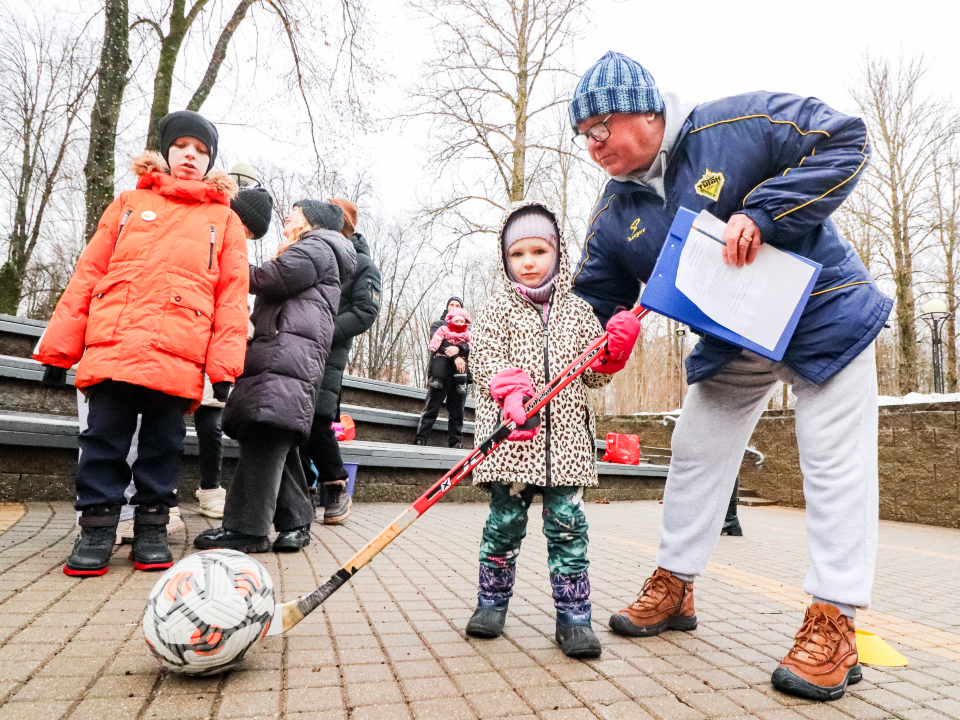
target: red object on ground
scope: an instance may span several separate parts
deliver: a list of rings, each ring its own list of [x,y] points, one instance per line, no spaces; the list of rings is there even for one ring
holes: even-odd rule
[[[340,417],[340,422],[334,422],[332,426],[335,432],[338,441],[348,441],[356,439],[356,432],[355,423],[349,415],[343,414]]]
[[[608,433],[606,437],[606,449],[603,457],[603,461],[621,464],[628,464],[635,465],[639,464],[640,458],[640,453],[639,436],[633,435],[614,433]]]

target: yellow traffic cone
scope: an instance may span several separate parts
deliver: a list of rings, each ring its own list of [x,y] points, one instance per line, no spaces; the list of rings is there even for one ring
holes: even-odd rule
[[[856,642],[860,662],[869,665],[884,667],[903,667],[908,665],[909,660],[877,635],[866,631],[856,630]]]

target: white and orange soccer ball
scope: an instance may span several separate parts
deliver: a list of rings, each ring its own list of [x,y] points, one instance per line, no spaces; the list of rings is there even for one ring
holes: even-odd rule
[[[163,666],[181,674],[208,675],[222,672],[239,664],[248,650],[267,633],[275,607],[274,589],[271,578],[263,566],[253,558],[238,551],[222,549],[199,552],[181,560],[163,574],[150,593],[143,617],[144,635],[151,650]]]

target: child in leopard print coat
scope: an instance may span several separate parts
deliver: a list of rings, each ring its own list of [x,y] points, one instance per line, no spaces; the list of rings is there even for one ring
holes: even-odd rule
[[[571,277],[565,247],[553,212],[544,204],[528,202],[514,204],[504,216],[499,238],[503,289],[490,300],[475,322],[473,357],[477,391],[477,437],[487,437],[505,416],[525,427],[513,431],[504,444],[474,471],[474,484],[487,484],[491,490],[490,511],[481,542],[478,606],[465,629],[473,637],[498,637],[502,630],[515,579],[515,564],[526,529],[529,507],[537,492],[543,495],[543,529],[548,541],[548,564],[557,614],[556,639],[564,653],[572,657],[598,657],[601,645],[590,627],[591,618],[587,526],[582,498],[584,486],[597,486],[593,419],[587,406],[585,388],[601,388],[609,382],[611,373],[623,367],[639,331],[639,322],[629,312],[610,320],[619,340],[612,343],[609,356],[597,361],[547,405],[539,419],[527,420],[522,405],[554,375],[578,357],[604,331],[588,304],[570,292]]]

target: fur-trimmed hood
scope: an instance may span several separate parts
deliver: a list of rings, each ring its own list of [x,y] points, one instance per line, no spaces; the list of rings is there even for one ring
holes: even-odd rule
[[[163,194],[190,197],[198,201],[211,201],[220,203],[228,206],[239,190],[237,183],[225,172],[216,168],[210,169],[202,180],[197,181],[176,179],[171,176],[169,166],[160,153],[153,151],[146,151],[131,162],[131,169],[138,177],[137,189],[152,189]]]
[[[557,233],[557,244],[558,262],[556,279],[554,281],[554,290],[553,303],[563,302],[570,293],[571,281],[571,271],[564,237],[555,212],[547,203],[533,200],[525,200],[512,203],[504,213],[499,228],[497,236],[497,244],[501,258],[498,275],[508,295],[514,296],[521,302],[529,304],[527,300],[522,300],[521,296],[510,279],[507,272],[507,260],[502,251],[504,230],[511,217],[522,209],[530,207],[537,207],[548,213],[553,220]]]

